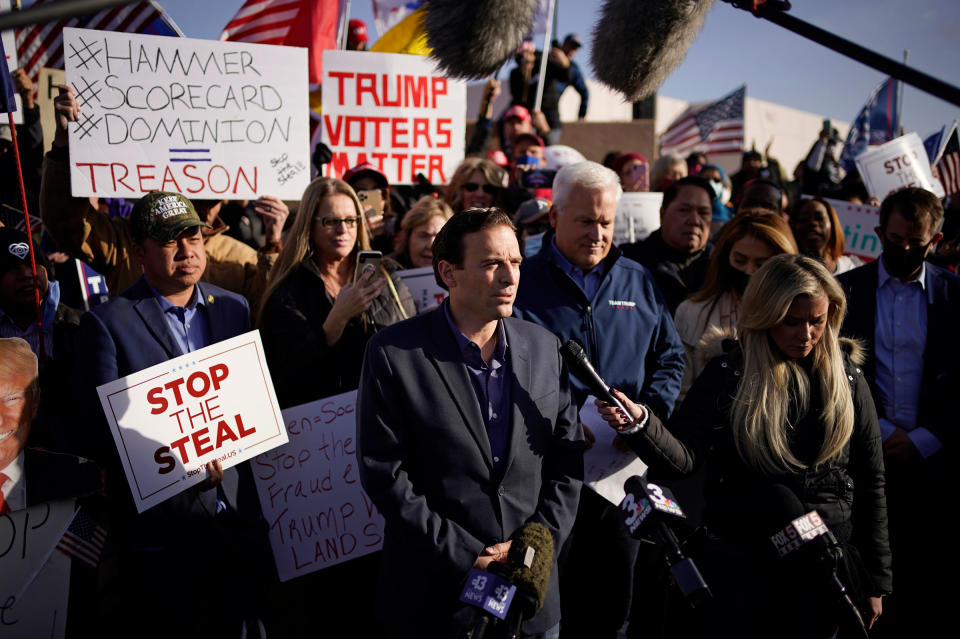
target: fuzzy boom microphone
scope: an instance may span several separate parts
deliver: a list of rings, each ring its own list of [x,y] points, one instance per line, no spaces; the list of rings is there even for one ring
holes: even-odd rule
[[[598,80],[621,92],[631,101],[636,101],[652,94],[683,59],[704,22],[713,0],[606,0],[601,17],[594,27],[591,62]]]
[[[467,3],[460,0],[430,0],[426,5],[425,29],[428,44],[432,49],[431,56],[445,73],[452,77],[469,79],[489,76],[497,72],[504,62],[515,54],[524,37],[530,30],[535,12],[539,4],[538,0],[473,0]]]

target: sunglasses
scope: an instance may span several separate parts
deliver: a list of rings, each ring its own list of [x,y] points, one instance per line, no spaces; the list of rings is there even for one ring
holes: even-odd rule
[[[496,195],[499,190],[497,186],[489,184],[481,185],[475,182],[467,182],[462,185],[462,188],[468,192],[472,193],[482,188],[485,193],[489,195]]]
[[[319,222],[326,228],[332,230],[339,228],[340,224],[344,224],[348,228],[354,228],[359,222],[360,218],[356,216],[340,218],[341,217],[316,216],[312,219]]]

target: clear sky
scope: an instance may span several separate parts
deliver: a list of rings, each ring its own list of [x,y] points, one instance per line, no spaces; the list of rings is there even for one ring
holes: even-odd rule
[[[705,25],[681,66],[671,75],[661,89],[663,95],[689,101],[716,100],[746,82],[749,96],[852,122],[873,88],[885,78],[882,74],[775,25],[717,0],[709,13]],[[908,64],[955,86],[960,86],[960,3],[955,0],[794,0],[791,14],[889,57],[901,60],[905,49],[909,50]],[[242,0],[159,0],[189,38],[215,38],[242,4]],[[903,126],[923,136],[960,117],[960,108],[907,86],[904,95]],[[586,45],[577,58],[582,69],[589,74],[589,47],[593,37],[591,29],[602,4],[597,0],[559,0],[558,30],[561,35],[577,31]],[[376,35],[372,19],[372,3],[367,0],[352,1],[352,16],[366,20],[373,40]]]

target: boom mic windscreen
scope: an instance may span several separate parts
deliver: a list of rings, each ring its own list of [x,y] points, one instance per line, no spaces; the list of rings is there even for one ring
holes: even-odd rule
[[[594,26],[591,61],[596,77],[605,84],[623,93],[629,101],[636,101],[653,94],[683,59],[704,22],[713,0],[606,0],[601,17]]]
[[[527,619],[535,615],[541,608],[545,599],[553,562],[554,546],[552,534],[542,523],[528,522],[515,531],[511,538],[512,542],[506,562],[511,572],[511,583],[517,587],[517,593],[513,605],[521,605],[526,608],[522,613],[522,618]]]
[[[466,2],[459,0],[430,0],[426,5],[425,29],[428,44],[432,49],[431,57],[437,61],[439,68],[452,77],[469,79],[489,76],[495,73],[505,61],[515,54],[525,35],[530,31],[534,15],[539,4],[538,0],[473,0]]]

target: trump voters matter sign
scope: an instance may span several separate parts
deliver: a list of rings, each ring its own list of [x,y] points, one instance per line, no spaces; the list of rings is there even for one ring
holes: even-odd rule
[[[98,392],[117,447],[137,509],[141,512],[202,481],[206,476],[206,463],[218,460],[225,469],[288,442],[287,434],[264,357],[259,331],[252,331],[170,360],[98,387]]]
[[[322,138],[332,152],[332,160],[324,166],[324,176],[341,177],[348,169],[368,161],[385,175],[391,184],[410,184],[416,182],[417,173],[422,173],[432,184],[446,184],[463,158],[465,145],[466,82],[448,78],[435,69],[435,63],[423,56],[328,50],[323,53]]]
[[[67,81],[74,89],[80,109],[79,121],[70,125],[69,140],[72,194],[78,196],[121,197],[135,199],[152,190],[173,191],[195,199],[253,199],[263,194],[298,200],[309,180],[309,129],[306,49],[64,28],[63,36]]]

